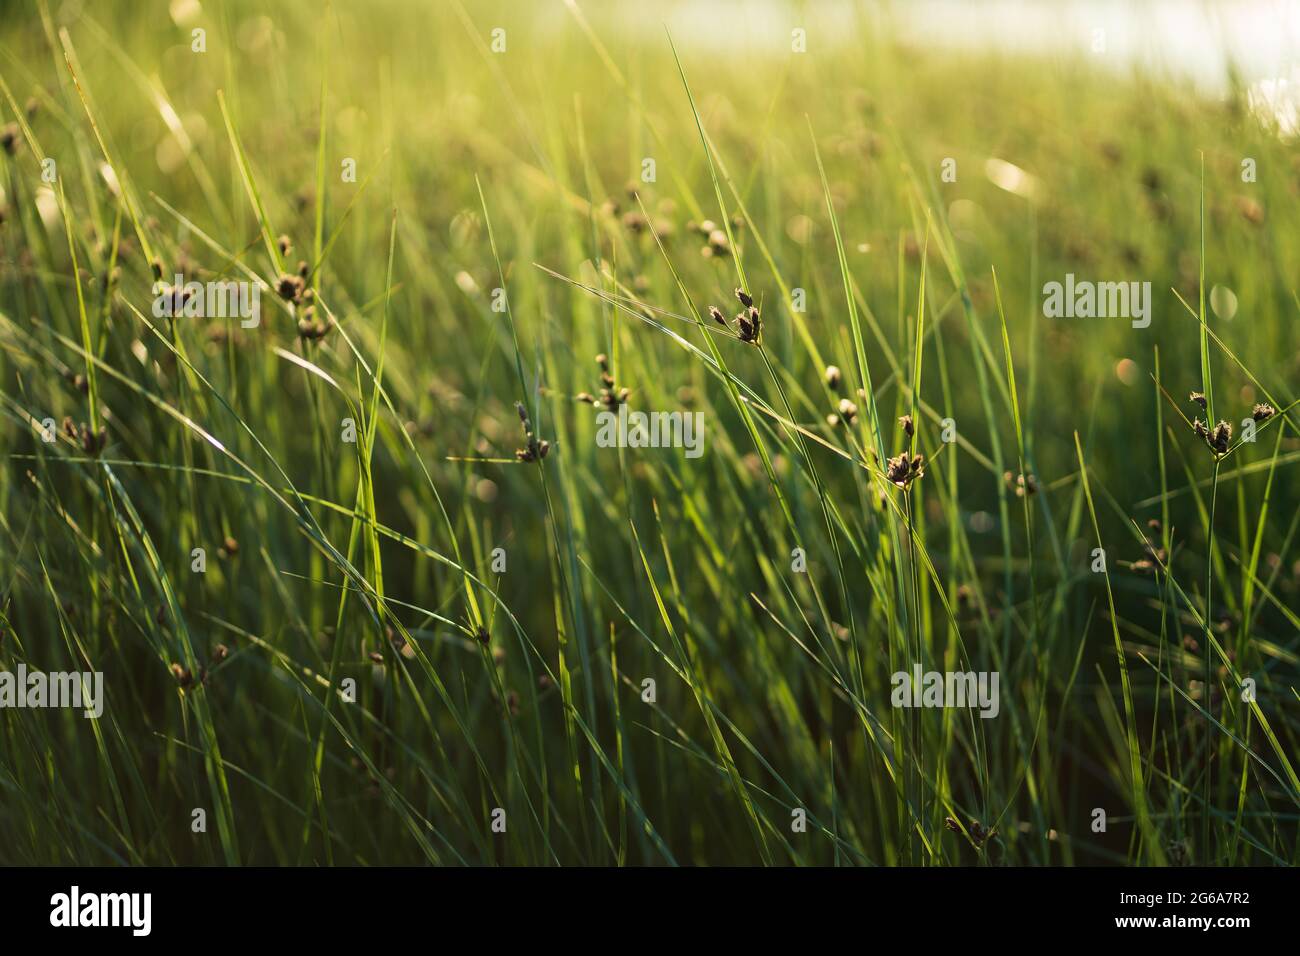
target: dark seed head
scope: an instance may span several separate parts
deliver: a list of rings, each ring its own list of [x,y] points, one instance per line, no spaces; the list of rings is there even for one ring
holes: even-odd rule
[[[21,141],[19,137],[19,128],[17,123],[10,123],[0,128],[0,146],[6,154],[12,157],[16,154]]]
[[[299,297],[303,288],[301,277],[284,273],[278,279],[276,285],[277,294],[286,301],[296,301]]]
[[[328,326],[321,322],[313,320],[310,308],[297,323],[297,328],[300,338],[309,341],[319,340],[325,336],[329,330]]]
[[[886,475],[891,482],[901,487],[906,484],[911,472],[910,462],[906,455],[900,455],[888,460],[886,464]]]
[[[1203,411],[1207,408],[1207,400],[1204,394],[1200,392],[1192,392],[1189,396],[1189,400],[1200,406]]]
[[[1276,411],[1272,405],[1267,403],[1259,403],[1254,405],[1252,412],[1252,417],[1254,421],[1258,422],[1266,420],[1274,415]]]
[[[748,309],[753,306],[753,299],[749,294],[740,288],[737,288],[733,291],[736,297],[744,307]]]
[[[737,315],[736,322],[739,336],[743,342],[753,342],[756,336],[752,323],[743,313]]]
[[[88,455],[96,455],[107,445],[107,437],[106,428],[102,426],[94,433],[86,423],[81,423],[79,433],[80,446]],[[68,418],[65,422],[65,427],[72,422]],[[77,437],[78,433],[74,430],[72,437]]]
[[[914,425],[912,417],[909,415],[905,415],[897,419],[904,432],[909,438],[913,436],[914,432]]]
[[[1216,425],[1210,435],[1209,441],[1212,448],[1219,454],[1223,454],[1228,451],[1232,434],[1232,425],[1225,420],[1221,420]]]
[[[903,453],[887,460],[885,470],[887,479],[892,483],[901,488],[907,488],[912,481],[923,476],[925,460],[924,455],[918,454],[909,457],[908,453]]]

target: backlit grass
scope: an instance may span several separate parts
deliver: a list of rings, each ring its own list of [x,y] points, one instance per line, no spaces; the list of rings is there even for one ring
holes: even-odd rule
[[[966,54],[896,43],[871,4],[834,38],[809,18],[808,52],[791,52],[792,10],[755,40],[626,29],[604,5],[241,2],[51,5],[40,1],[0,25],[0,347],[0,669],[102,670],[107,704],[98,722],[69,710],[0,710],[0,863],[555,864],[1293,864],[1300,856],[1297,412],[1300,173],[1293,145],[1250,112],[1240,86],[1220,101],[1155,75],[1094,61]],[[633,410],[703,413],[704,454],[597,445],[601,389]],[[1042,288],[1065,278],[1151,282],[1153,321],[1045,318]],[[891,674],[922,670],[997,672],[1000,712],[891,707]],[[174,277],[257,284],[262,319],[156,317],[154,282]],[[752,295],[761,331],[716,322],[742,311],[733,289]],[[1234,425],[1222,455],[1193,426]],[[1276,410],[1242,440],[1257,402]]]

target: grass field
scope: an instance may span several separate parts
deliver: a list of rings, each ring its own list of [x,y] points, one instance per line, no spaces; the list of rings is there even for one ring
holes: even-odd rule
[[[56,4],[35,0],[0,17],[0,670],[102,673],[103,715],[67,708],[0,708],[0,864],[260,864],[1289,865],[1300,861],[1300,408],[1295,407],[1300,359],[1300,163],[1291,140],[1231,77],[1222,98],[1104,56],[977,52],[899,41],[880,7],[864,3],[834,32],[798,7],[775,7],[743,37],[626,23],[606,4],[213,2]],[[1044,288],[1069,281],[1150,283],[1149,320],[1049,316]],[[996,706],[896,706],[898,672],[995,676]],[[600,412],[689,414],[700,447],[608,447]],[[176,278],[258,297],[256,321],[174,288]]]

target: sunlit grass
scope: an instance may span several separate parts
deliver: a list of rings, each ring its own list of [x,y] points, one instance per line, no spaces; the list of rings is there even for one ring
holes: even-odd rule
[[[870,28],[792,53],[787,31],[754,50],[626,32],[597,8],[452,4],[178,4],[152,21],[97,4],[70,22],[44,4],[0,27],[0,210],[0,669],[103,670],[108,704],[97,723],[66,711],[0,710],[0,863],[1023,864],[1289,864],[1297,861],[1300,628],[1296,402],[1300,176],[1290,144],[1250,118],[1241,89],[1216,102],[1156,77],[1073,64],[902,47]],[[601,387],[636,410],[703,412],[706,451],[598,446]],[[1097,281],[1150,281],[1154,322],[1044,317],[1042,286],[1069,273]],[[891,707],[891,674],[922,670],[998,672],[1000,713]],[[154,280],[256,283],[262,319],[158,317]],[[739,287],[761,312],[756,343],[733,323]],[[1235,427],[1224,455],[1193,430],[1199,418]],[[1243,441],[1256,402],[1276,410]]]

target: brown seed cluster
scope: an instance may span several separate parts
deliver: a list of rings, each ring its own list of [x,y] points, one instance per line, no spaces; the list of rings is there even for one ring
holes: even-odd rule
[[[191,670],[179,663],[172,663],[169,668],[170,672],[182,690],[187,690],[195,686],[202,686],[206,684],[210,676],[209,666],[205,664],[200,665],[197,680]],[[219,643],[213,647],[210,657],[210,664],[215,665],[225,660],[229,652],[227,645]],[[158,617],[162,617],[162,608]]]
[[[172,663],[170,670],[173,675],[183,689],[188,689],[193,683],[193,676],[189,669],[184,667],[178,663]]]
[[[829,423],[833,425],[842,420],[847,425],[852,425],[856,419],[858,411],[857,405],[847,398],[842,398],[838,404],[838,416],[832,415],[828,417]]]
[[[525,446],[516,450],[515,454],[518,461],[527,463],[538,462],[546,457],[550,449],[550,442],[543,440],[539,440],[534,434],[525,408],[522,403],[516,403],[516,407],[526,438]]]
[[[154,288],[160,299],[166,303],[166,316],[173,318],[185,315],[184,310],[192,296],[193,290],[182,285],[175,286],[157,279]],[[160,268],[160,263],[154,269]]]
[[[94,456],[99,454],[107,445],[107,432],[105,426],[100,426],[97,432],[92,432],[89,426],[84,422],[77,425],[70,416],[63,418],[62,430],[72,441],[77,442],[86,454]]]
[[[1156,546],[1149,538],[1144,535],[1143,542],[1145,557],[1133,562],[1132,569],[1138,574],[1153,574],[1157,568],[1166,564],[1168,559],[1168,554],[1165,548]],[[1162,531],[1162,525],[1159,519],[1152,518],[1146,524],[1153,537],[1159,538]]]
[[[923,476],[925,461],[924,455],[918,453],[909,457],[908,453],[902,453],[886,461],[886,476],[890,482],[901,488],[906,488],[915,480]]]
[[[1233,430],[1232,424],[1226,420],[1221,420],[1212,428],[1198,417],[1193,420],[1192,427],[1195,434],[1219,457],[1230,451]],[[1264,422],[1276,415],[1276,410],[1270,403],[1255,403],[1251,411],[1251,419],[1257,423]],[[1205,395],[1199,392],[1192,392],[1188,399],[1204,410],[1208,409]]]
[[[687,230],[696,232],[705,239],[705,243],[701,249],[701,254],[706,258],[729,256],[732,251],[725,231],[712,220],[705,220],[698,223],[692,221],[687,223]]]
[[[329,332],[329,326],[317,316],[314,291],[307,285],[307,279],[310,274],[310,267],[306,261],[299,261],[296,274],[284,273],[276,280],[275,291],[282,299],[293,304],[299,313],[296,327],[299,337],[305,341],[314,341],[322,338]],[[292,249],[291,240],[286,236],[281,236],[277,243],[282,254],[288,254]]]
[[[675,210],[675,205],[671,200],[665,199],[659,202],[654,216],[649,216],[638,207],[624,212],[621,202],[614,197],[603,202],[599,208],[600,215],[618,223],[622,228],[635,237],[652,236],[663,242],[669,241],[676,234],[676,226],[671,217]],[[636,205],[640,189],[640,183],[629,181],[624,190],[629,201]]]
[[[1252,225],[1257,226],[1263,224],[1265,213],[1263,205],[1250,197],[1238,197],[1237,202],[1238,210],[1244,219]]]
[[[977,846],[981,847],[994,835],[995,829],[985,829],[979,821],[972,821],[965,829]],[[954,818],[948,816],[945,820],[945,827],[952,832],[963,832],[960,823]]]
[[[329,326],[316,316],[315,305],[307,304],[304,309],[297,323],[297,331],[300,338],[309,341],[315,341],[323,338],[329,331]],[[307,290],[305,295],[310,296],[312,290]]]
[[[761,320],[760,311],[749,294],[738,287],[734,294],[744,309],[735,318],[734,322],[737,336],[744,342],[758,344],[761,334]],[[728,326],[721,309],[711,305],[708,309],[710,317],[718,324],[724,327]]]
[[[17,123],[12,122],[0,128],[0,146],[7,155],[11,157],[16,155],[21,144],[20,131]]]
[[[640,234],[648,229],[650,225],[644,214],[639,211],[634,210],[626,212],[622,217],[622,225],[630,232],[634,234]]]
[[[276,291],[279,296],[286,301],[298,303],[305,289],[305,277],[300,274],[283,273],[278,279],[276,285]]]
[[[1024,497],[1036,494],[1038,487],[1035,476],[1031,474],[1020,474],[1013,477],[1012,472],[1006,471],[1003,476],[1005,484],[1014,490],[1017,497]]]
[[[970,609],[974,603],[974,592],[972,587],[968,584],[962,584],[957,588],[956,595],[959,608],[964,611]]]
[[[574,397],[579,401],[593,405],[599,404],[611,411],[617,410],[618,406],[625,403],[630,394],[628,387],[616,388],[615,378],[610,374],[608,356],[602,353],[594,358],[601,370],[601,389],[598,397],[585,391]]]
[[[1220,420],[1212,429],[1204,422],[1197,418],[1193,421],[1193,430],[1217,456],[1226,454],[1230,447],[1232,432],[1232,425],[1225,420]]]

